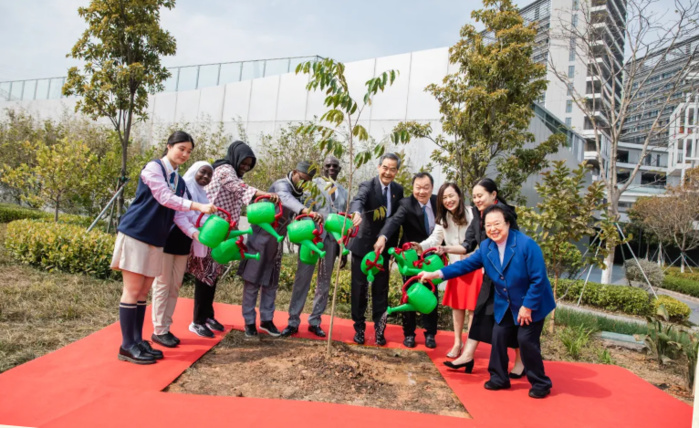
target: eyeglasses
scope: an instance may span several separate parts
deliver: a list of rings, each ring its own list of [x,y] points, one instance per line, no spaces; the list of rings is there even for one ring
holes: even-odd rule
[[[488,224],[487,222],[485,225],[485,229],[488,230],[496,228],[499,228],[505,224],[502,222],[496,222],[494,223]]]

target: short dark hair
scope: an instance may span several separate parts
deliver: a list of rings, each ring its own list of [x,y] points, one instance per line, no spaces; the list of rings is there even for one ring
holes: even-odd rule
[[[487,215],[493,212],[500,212],[503,216],[504,220],[509,224],[512,224],[515,220],[513,213],[510,209],[500,204],[494,204],[484,210],[483,215],[483,220],[485,225],[485,219]]]
[[[414,181],[419,178],[429,177],[427,178],[429,178],[432,185],[434,188],[434,182],[433,178],[430,173],[424,172],[418,172],[414,174],[412,180],[412,184],[414,184]]]
[[[397,162],[397,168],[400,168],[402,162],[400,158],[400,157],[393,153],[388,152],[382,155],[379,159],[379,165],[381,165],[385,159],[388,159],[393,160]]]

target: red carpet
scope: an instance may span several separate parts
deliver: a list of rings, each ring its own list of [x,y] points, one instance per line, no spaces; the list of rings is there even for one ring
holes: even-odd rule
[[[493,392],[482,389],[487,376],[488,345],[482,345],[476,354],[477,360],[473,375],[448,370],[441,364],[454,336],[440,331],[437,350],[424,349],[422,336],[418,335],[418,349],[426,351],[473,418],[473,420],[337,404],[248,398],[201,396],[165,393],[160,392],[223,337],[219,334],[215,340],[200,338],[187,331],[192,312],[192,300],[180,298],[172,331],[183,341],[177,349],[165,349],[165,358],[154,365],[139,366],[118,361],[116,357],[120,336],[119,325],[115,324],[54,352],[0,374],[0,424],[30,427],[119,427],[126,426],[173,427],[218,426],[299,427],[327,423],[334,427],[380,426],[413,427],[615,427],[691,427],[692,407],[670,396],[626,370],[615,366],[553,362],[546,362],[546,369],[554,384],[552,394],[542,401],[527,397],[529,385],[526,379],[515,380],[510,390]],[[216,305],[217,318],[229,328],[243,329],[240,306]],[[336,320],[333,339],[351,343],[353,333],[351,320]],[[402,332],[399,326],[389,326],[386,333],[389,347],[402,347]],[[286,313],[278,312],[276,319],[277,326],[286,326]],[[145,337],[150,337],[152,328],[149,312],[146,316]],[[301,337],[311,337],[302,324]],[[329,320],[325,316],[323,326],[327,330]],[[367,337],[374,337],[370,326]]]

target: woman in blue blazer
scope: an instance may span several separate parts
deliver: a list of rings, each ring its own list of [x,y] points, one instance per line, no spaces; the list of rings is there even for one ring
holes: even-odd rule
[[[484,213],[485,229],[488,237],[470,257],[448,266],[437,272],[423,272],[418,276],[423,280],[441,278],[448,280],[484,267],[486,275],[492,279],[495,291],[494,302],[494,314],[496,323],[493,328],[491,355],[488,369],[491,377],[484,385],[486,389],[496,390],[509,388],[507,341],[513,337],[517,339],[528,379],[532,386],[528,395],[533,398],[543,398],[550,393],[552,385],[550,378],[546,376],[540,350],[540,338],[545,318],[556,306],[541,249],[536,242],[524,234],[509,227],[512,220],[512,213],[496,204],[488,208]]]

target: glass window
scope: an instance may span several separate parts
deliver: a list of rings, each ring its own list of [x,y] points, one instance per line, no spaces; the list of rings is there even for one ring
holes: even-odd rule
[[[572,48],[569,52],[569,61],[575,61],[576,57],[576,53],[575,48]]]
[[[572,125],[572,118],[568,117],[567,118],[566,116],[565,121],[566,126],[570,128]]]
[[[574,65],[570,65],[568,71],[568,76],[569,78],[573,78],[575,75],[575,67]]]
[[[571,113],[572,111],[573,104],[572,100],[567,100],[566,103],[566,113]]]
[[[573,96],[574,92],[573,90],[573,86],[572,84],[568,84],[567,87],[567,95],[569,96]]]
[[[572,3],[572,9],[574,10],[578,10],[579,8],[579,0],[573,0]]]
[[[577,14],[573,14],[572,19],[572,26],[575,27],[577,26],[578,20],[578,16]]]

